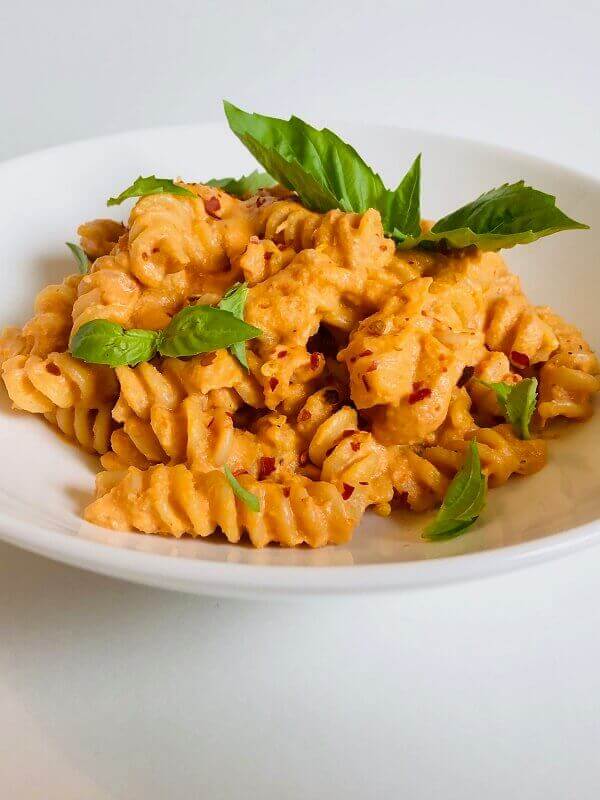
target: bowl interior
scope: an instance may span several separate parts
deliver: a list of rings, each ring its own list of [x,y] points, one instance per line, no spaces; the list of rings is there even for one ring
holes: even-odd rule
[[[269,548],[261,551],[229,545],[216,536],[204,541],[180,540],[110,532],[82,522],[80,513],[92,494],[96,461],[67,444],[36,416],[12,413],[4,393],[0,394],[0,442],[5,456],[0,463],[0,535],[61,558],[70,540],[91,541],[122,550],[159,554],[183,561],[285,566],[409,565],[443,557],[497,550],[506,546],[527,543],[542,550],[551,547],[556,534],[600,519],[600,472],[597,445],[600,440],[600,415],[586,425],[571,425],[549,447],[549,464],[542,472],[491,492],[484,516],[471,532],[453,541],[431,544],[419,540],[425,518],[401,512],[386,520],[367,513],[351,544],[316,551]],[[138,132],[57,148],[0,165],[2,184],[2,223],[0,324],[19,324],[28,317],[36,291],[49,282],[58,281],[74,267],[64,242],[74,240],[79,222],[99,216],[125,217],[128,208],[107,209],[104,202],[142,173],[200,179],[246,172],[253,165],[238,142],[221,124]],[[393,186],[417,152],[423,152],[423,214],[430,217],[442,214],[495,185],[521,178],[559,197],[559,205],[572,216],[593,225],[600,217],[600,183],[553,165],[497,148],[434,135],[382,127],[341,125],[337,128]],[[600,229],[566,233],[504,253],[509,264],[520,276],[532,301],[549,305],[582,328],[592,346],[600,346],[600,316],[596,308],[599,279]]]

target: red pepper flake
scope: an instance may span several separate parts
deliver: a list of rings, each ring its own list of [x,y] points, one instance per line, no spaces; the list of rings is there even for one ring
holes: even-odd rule
[[[378,363],[374,360],[371,365],[364,372],[368,373],[376,371],[378,367]]]
[[[345,483],[343,483],[343,489],[342,496],[344,500],[348,500],[352,495],[355,487]]]
[[[472,366],[466,366],[463,371],[462,374],[457,383],[457,385],[459,388],[463,387],[473,376],[476,369]]]
[[[45,368],[47,372],[58,377],[61,373],[59,366],[51,362],[46,364]]]
[[[279,383],[278,379],[277,379],[273,377],[269,379],[269,384],[271,391],[275,391],[275,390]]]
[[[319,367],[321,360],[321,355],[316,352],[311,354],[310,359],[310,365],[311,369],[315,370]]]
[[[300,422],[305,422],[311,419],[311,414],[308,410],[304,409],[299,412],[299,413],[297,417],[297,421]]]
[[[522,368],[526,368],[530,366],[530,361],[529,357],[525,354],[521,353],[517,351],[512,351],[510,355],[511,360],[517,367]]]
[[[299,462],[300,466],[302,466],[306,465],[309,459],[308,451],[303,451],[299,456]]]
[[[266,201],[267,200],[263,197],[261,196],[257,198],[256,203],[256,207],[258,208],[262,206]]]
[[[258,479],[263,480],[275,471],[275,457],[262,456],[259,461]]]
[[[248,474],[248,471],[244,469],[238,469],[234,471],[233,470],[232,475],[237,478],[239,476],[244,474]]]
[[[410,394],[408,398],[408,403],[411,405],[424,399],[431,395],[431,389],[424,387]]]
[[[366,481],[359,481],[359,484],[362,486],[368,486],[368,482]]]
[[[423,382],[421,381],[417,381],[419,382],[413,382],[412,387],[413,385],[413,391],[417,391],[418,390],[423,386]]]
[[[370,387],[371,388],[367,378],[364,374],[360,377],[362,377],[362,381],[367,391],[370,391]]]
[[[157,253],[161,251],[160,250],[159,247],[153,247],[151,251],[153,255]]]
[[[214,352],[202,356],[200,359],[200,364],[204,367],[210,366],[217,358],[217,354]]]
[[[369,356],[373,354],[373,351],[369,349],[367,349],[360,353],[358,357],[360,358]]]
[[[141,255],[142,260],[147,261],[149,257],[147,252],[142,252]]]
[[[273,252],[271,251],[266,251],[264,254],[264,258],[265,262],[269,262],[273,255]]]
[[[204,205],[207,212],[210,216],[216,217],[217,213],[221,208],[220,202],[217,196],[211,196],[205,201]]]
[[[286,487],[283,487],[283,493],[284,497],[288,498],[290,495],[290,487]]]
[[[351,444],[351,449],[355,452],[356,452],[360,449],[361,445],[362,444],[358,441],[353,441]]]
[[[287,357],[288,351],[286,350],[281,350],[277,355],[278,358],[284,358],[286,355]]]

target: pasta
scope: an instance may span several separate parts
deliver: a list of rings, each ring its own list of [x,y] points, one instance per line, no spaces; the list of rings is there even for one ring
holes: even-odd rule
[[[174,536],[206,537],[220,531],[232,544],[247,536],[253,545],[320,546],[347,542],[368,508],[385,517],[399,506],[418,513],[439,507],[474,440],[489,487],[541,470],[547,457],[543,431],[557,416],[582,421],[593,412],[593,395],[600,390],[599,364],[580,332],[548,309],[533,307],[499,253],[469,248],[399,249],[386,234],[379,210],[311,212],[294,193],[277,186],[236,197],[215,186],[177,182],[173,190],[146,194],[135,203],[126,224],[101,218],[79,226],[82,247],[92,263],[87,275],[72,275],[38,293],[32,318],[21,327],[7,327],[0,338],[0,366],[4,384],[15,409],[41,415],[70,440],[101,458],[96,497],[84,512],[86,521],[111,528]],[[116,367],[82,361],[69,352],[83,325],[104,320],[123,328],[161,331],[191,306],[217,305],[231,288],[243,281],[248,286],[242,318],[261,332],[237,350],[228,342],[197,355],[165,356],[156,348],[148,359]],[[526,379],[539,381],[532,438],[522,438],[509,422],[495,386],[526,388]]]

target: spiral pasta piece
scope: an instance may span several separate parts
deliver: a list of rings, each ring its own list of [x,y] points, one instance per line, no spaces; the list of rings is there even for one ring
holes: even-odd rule
[[[74,441],[87,451],[92,453],[103,454],[109,450],[111,433],[113,425],[110,406],[104,406],[97,409],[77,406],[79,407],[61,408],[56,407],[51,411],[47,412],[43,415],[49,422],[68,438]]]
[[[486,329],[486,343],[491,350],[501,351],[508,355],[511,362],[518,368],[528,367],[529,365],[547,361],[550,356],[558,347],[558,341],[551,327],[539,316],[534,307],[530,305],[523,295],[499,298],[492,306]]]
[[[237,406],[230,390],[242,401],[254,407],[264,407],[264,401],[259,388],[251,376],[246,373],[234,357],[224,350],[185,360],[168,357],[157,363],[143,363],[135,367],[120,367],[115,370],[120,386],[120,395],[112,414],[116,421],[123,422],[133,415],[148,422],[153,405],[175,411],[187,396],[197,393],[211,397],[211,405],[220,405],[234,411]]]
[[[371,409],[369,414],[373,421],[373,434],[385,444],[407,444],[425,441],[443,422],[446,416],[453,389],[466,366],[477,363],[484,351],[482,332],[460,318],[452,305],[443,320],[438,300],[430,314],[432,278],[419,278],[406,283],[395,297],[390,298],[381,311],[365,319],[351,335],[348,346],[338,354],[338,359],[347,365],[352,399],[358,409]]]
[[[483,472],[488,475],[488,482],[491,487],[502,485],[512,474],[529,475],[541,470],[546,462],[546,446],[544,441],[540,439],[522,440],[515,434],[511,425],[503,423],[492,427],[481,428],[477,426],[470,413],[471,400],[466,390],[462,388],[455,391],[446,422],[437,435],[435,445],[422,449],[421,455],[445,473],[451,475],[459,469],[464,459],[464,454],[469,446],[469,441],[473,439],[477,441]]]
[[[558,348],[556,352],[540,370],[539,382],[538,414],[542,425],[555,418],[560,416],[575,420],[584,420],[590,417],[593,412],[592,398],[600,389],[600,366],[597,358],[576,327],[568,324],[561,317],[544,307],[538,309],[538,314],[553,330],[558,340]]]
[[[196,474],[182,465],[168,467],[159,465],[145,471],[131,467],[126,472],[98,479],[100,491],[108,489],[85,510],[85,519],[92,523],[119,530],[133,529],[144,532],[181,537],[184,533],[205,538],[219,528],[231,543],[239,542],[245,532],[254,547],[263,547],[270,543],[291,547],[303,544],[316,547],[348,541],[362,514],[363,508],[360,499],[345,499],[331,483],[316,482],[297,476],[285,484],[256,480],[248,475],[240,475],[238,479],[244,488],[258,496],[261,511],[255,512],[236,497],[223,472],[219,470]]]
[[[116,470],[131,466],[143,469],[158,463],[185,463],[194,471],[207,471],[221,466],[226,462],[235,470],[255,471],[258,460],[258,448],[251,433],[235,429],[231,415],[222,409],[209,408],[209,399],[201,395],[193,395],[183,400],[177,409],[173,410],[157,405],[152,406],[148,422],[133,415],[125,420],[123,427],[114,431],[111,438],[111,452],[102,458],[103,469]]]
[[[74,358],[69,353],[52,353],[45,358],[21,355],[10,358],[2,364],[2,375],[6,388],[15,408],[33,413],[52,413],[55,407],[66,409],[76,406],[94,408],[110,403],[117,395],[117,382],[113,371],[109,368],[101,365],[87,364]]]
[[[77,230],[80,237],[81,247],[92,261],[98,258],[109,254],[127,230],[123,224],[111,219],[101,218],[89,221],[80,225]]]
[[[0,337],[0,365],[10,357],[18,355],[35,355],[44,357],[53,352],[59,352],[66,349],[72,324],[71,318],[73,305],[77,296],[77,289],[81,279],[81,275],[69,275],[59,284],[51,284],[40,291],[35,300],[33,317],[21,328],[12,326],[5,329]]]
[[[197,193],[197,197],[163,194],[152,195],[141,198],[132,209],[129,221],[129,248],[132,274],[146,287],[160,287],[168,274],[183,271],[187,274],[190,290],[195,293],[199,288],[195,281],[204,274],[228,270],[231,260],[243,252],[251,236],[256,234],[260,227],[256,208],[215,188],[194,184],[186,187]]]

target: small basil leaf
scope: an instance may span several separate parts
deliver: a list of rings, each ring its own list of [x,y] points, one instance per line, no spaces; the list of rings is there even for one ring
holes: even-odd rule
[[[513,184],[506,184],[482,194],[479,198],[436,222],[429,233],[406,239],[399,244],[405,249],[421,244],[444,242],[449,248],[460,248],[475,244],[479,249],[492,251],[528,243],[563,230],[584,229],[590,227],[570,218],[556,206],[555,197],[528,186],[522,180]]]
[[[247,113],[225,101],[224,108],[231,129],[265,169],[278,181],[297,193],[306,207],[323,213],[338,207],[347,212],[361,213],[370,208],[380,210],[385,232],[390,235],[396,231],[400,238],[419,235],[420,162],[418,157],[394,193],[387,189],[379,175],[370,168],[353,148],[329,129],[318,130],[294,116],[287,120]]]
[[[244,320],[244,309],[248,293],[248,287],[246,283],[238,283],[229,289],[218,304],[219,309],[231,312],[236,318]],[[238,342],[229,347],[230,351],[238,360],[247,371],[248,367],[245,342]]]
[[[478,449],[476,442],[470,441],[463,467],[459,470],[448,488],[442,505],[435,519],[424,531],[423,538],[434,540],[450,538],[462,534],[476,521],[485,504],[486,492],[487,487],[485,478],[482,473]]]
[[[149,360],[155,355],[159,334],[154,331],[135,329],[125,331],[119,324],[102,319],[97,319],[84,324],[75,332],[70,345],[70,351],[73,356],[87,362],[107,365],[113,367],[133,365]]]
[[[80,274],[84,275],[88,273],[90,266],[90,262],[85,252],[79,245],[69,242],[65,242],[66,246],[70,249],[76,260],[78,265],[78,270]]]
[[[229,347],[233,344],[257,337],[263,332],[237,318],[232,313],[211,306],[197,305],[184,308],[174,316],[169,325],[160,336],[158,348],[162,355],[175,357],[199,354]]]
[[[537,388],[538,382],[536,378],[526,378],[515,384],[508,384],[504,382],[479,382],[495,392],[500,407],[506,419],[513,427],[518,436],[523,439],[530,439],[530,423],[536,408],[537,398]]]
[[[244,488],[233,475],[227,465],[224,465],[223,469],[226,477],[235,495],[241,500],[253,511],[257,513],[260,511],[260,502],[257,496]]]
[[[164,193],[195,197],[196,195],[190,190],[185,187],[176,184],[170,179],[157,178],[155,175],[145,177],[139,176],[133,183],[117,196],[109,198],[107,202],[107,206],[119,205],[125,200],[131,198]]]
[[[238,179],[230,177],[221,179],[211,179],[205,183],[209,186],[219,188],[232,195],[243,198],[257,193],[260,189],[269,188],[277,184],[276,180],[266,173],[256,170],[251,173]]]
[[[385,231],[390,233],[397,241],[401,241],[408,236],[413,237],[418,236],[421,230],[420,223],[421,217],[420,208],[421,156],[419,154],[394,192],[388,192],[386,199],[386,210],[382,212],[382,220]]]

